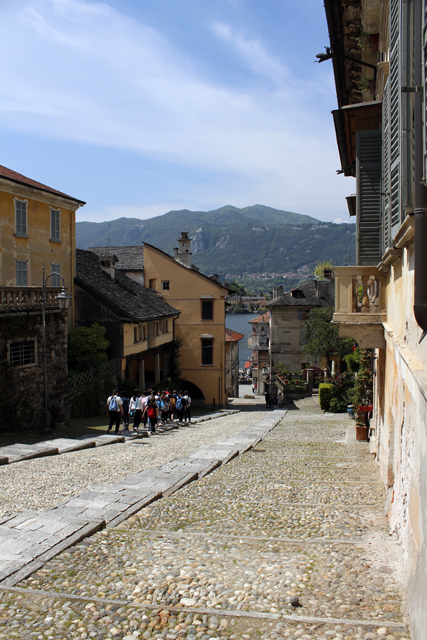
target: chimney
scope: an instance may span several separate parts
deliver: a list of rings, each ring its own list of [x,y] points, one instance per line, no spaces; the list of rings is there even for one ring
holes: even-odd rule
[[[178,247],[174,249],[174,259],[184,266],[191,268],[191,255],[192,257],[191,248],[191,240],[188,236],[188,232],[181,232],[181,238],[178,239]]]
[[[111,280],[115,281],[115,264],[119,261],[116,255],[110,256],[103,256],[99,257],[101,269],[111,278]]]
[[[279,285],[277,288],[277,297],[279,297],[283,296],[283,285]]]

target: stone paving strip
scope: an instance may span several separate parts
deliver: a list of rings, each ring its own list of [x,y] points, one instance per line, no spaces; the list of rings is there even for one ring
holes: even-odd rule
[[[138,434],[131,432],[121,432],[123,435],[107,434],[102,434],[98,436],[81,436],[75,439],[67,438],[57,438],[33,444],[22,444],[18,443],[11,445],[0,447],[0,465],[10,464],[39,457],[58,455],[89,448],[96,447],[125,442],[126,439],[130,440],[134,440],[143,436],[149,436],[149,431],[144,431]],[[194,419],[192,423],[196,424],[238,413],[238,410],[223,410],[223,411],[210,414]],[[179,424],[169,424],[159,428],[160,433],[173,429],[179,428]]]
[[[25,512],[10,516],[0,522],[0,582],[5,586],[13,586],[42,566],[46,561],[84,537],[105,526],[113,527],[155,500],[172,494],[185,485],[209,473],[219,466],[258,443],[277,423],[283,417],[284,411],[271,412],[260,422],[221,442],[194,452],[186,459],[176,459],[157,469],[145,470],[127,477],[117,484],[97,486],[44,512]]]
[[[52,558],[23,581],[0,592],[0,638],[127,640],[174,639],[199,640],[240,639],[409,640],[410,635],[405,623],[396,541],[388,535],[383,511],[384,493],[366,443],[344,444],[342,437],[346,424],[342,416],[322,415],[312,400],[298,402],[299,412],[291,411],[254,447],[191,484],[186,484],[158,502],[151,502],[115,527],[104,528]],[[194,457],[166,461],[163,471],[192,473]],[[138,485],[139,473],[133,474],[128,490]],[[216,458],[203,458],[212,465]],[[244,440],[233,444],[246,447]]]

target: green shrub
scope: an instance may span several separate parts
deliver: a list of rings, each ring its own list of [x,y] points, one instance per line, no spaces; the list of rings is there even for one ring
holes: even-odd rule
[[[332,389],[332,384],[328,383],[320,383],[319,386],[319,396],[320,408],[324,411],[328,411],[329,409],[331,399]]]
[[[328,411],[332,413],[345,413],[347,410],[347,399],[344,395],[344,397],[332,397],[330,403]]]

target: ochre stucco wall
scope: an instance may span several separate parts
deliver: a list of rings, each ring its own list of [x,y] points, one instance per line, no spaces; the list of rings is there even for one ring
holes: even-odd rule
[[[182,340],[180,363],[182,376],[197,386],[203,394],[206,403],[227,404],[228,400],[225,390],[225,301],[226,289],[191,269],[184,267],[162,252],[144,244],[144,269],[146,286],[155,279],[155,289],[162,293],[166,302],[182,313],[175,322],[175,336]],[[213,365],[201,365],[201,338],[208,335],[214,337]],[[213,320],[201,320],[201,296],[212,296],[213,304]],[[161,291],[161,281],[169,281],[169,291]]]

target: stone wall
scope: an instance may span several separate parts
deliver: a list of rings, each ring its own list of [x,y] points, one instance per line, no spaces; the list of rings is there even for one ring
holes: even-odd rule
[[[22,430],[39,431],[43,424],[44,397],[43,392],[43,360],[42,313],[35,313],[0,316],[0,432],[18,432]],[[64,403],[65,419],[69,420],[67,389],[67,334],[66,315],[59,311],[46,313],[47,372],[48,410],[55,408],[55,403]],[[22,366],[11,366],[8,359],[8,345],[10,341],[22,341],[31,338],[36,339],[36,363]]]

